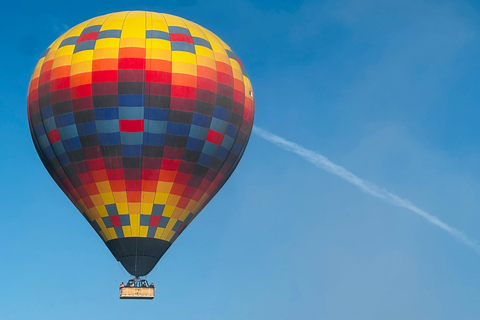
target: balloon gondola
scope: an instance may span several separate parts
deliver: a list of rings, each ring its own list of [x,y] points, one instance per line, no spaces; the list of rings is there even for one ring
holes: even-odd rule
[[[235,169],[245,150],[253,125],[254,101],[251,83],[242,63],[228,45],[210,31],[190,21],[171,15],[140,11],[130,11],[109,14],[88,20],[72,28],[51,44],[41,57],[33,73],[28,90],[28,113],[30,130],[35,147],[44,165],[55,181],[101,238],[113,255],[135,279],[148,274],[177,238],[220,189]]]
[[[122,283],[120,286],[120,296],[119,294],[120,299],[153,299],[155,296],[155,288],[152,282],[149,284],[147,280],[139,278],[135,278],[129,280],[125,286],[122,281]]]

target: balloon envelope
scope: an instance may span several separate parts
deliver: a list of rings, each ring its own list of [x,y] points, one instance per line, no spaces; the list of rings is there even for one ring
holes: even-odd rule
[[[254,102],[251,84],[242,63],[230,48],[218,37],[199,25],[175,16],[141,11],[133,11],[109,14],[88,20],[72,28],[50,45],[40,59],[32,76],[28,92],[28,111],[31,134],[39,156],[53,178],[103,240],[112,253],[132,275],[139,276],[148,274],[174,241],[218,191],[229,177],[243,154],[252,129],[254,112]]]

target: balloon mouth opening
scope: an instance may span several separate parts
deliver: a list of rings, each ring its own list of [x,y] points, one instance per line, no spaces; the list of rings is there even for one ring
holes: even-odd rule
[[[171,245],[168,241],[152,238],[129,237],[127,238],[120,238],[107,241],[106,244],[109,249],[116,259],[121,263],[128,273],[136,277],[148,275]]]

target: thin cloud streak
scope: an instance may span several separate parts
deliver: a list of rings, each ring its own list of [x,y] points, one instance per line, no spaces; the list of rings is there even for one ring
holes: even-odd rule
[[[415,213],[425,219],[432,224],[447,232],[461,242],[469,246],[480,254],[480,245],[475,240],[471,239],[465,234],[459,230],[450,226],[436,217],[421,209],[409,201],[387,191],[368,181],[361,179],[346,169],[332,162],[322,155],[276,135],[264,129],[254,126],[253,131],[256,135],[270,142],[287,151],[292,152],[298,155],[315,166],[333,174],[356,186],[366,193],[378,198],[393,205],[405,208]]]

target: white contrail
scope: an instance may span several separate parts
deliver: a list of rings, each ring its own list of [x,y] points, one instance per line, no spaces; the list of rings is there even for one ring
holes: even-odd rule
[[[305,148],[293,142],[284,139],[264,129],[254,126],[253,132],[260,137],[274,144],[287,151],[295,153],[310,163],[335,175],[360,188],[361,190],[396,206],[405,208],[415,213],[434,225],[442,229],[463,243],[471,247],[480,253],[480,245],[456,228],[450,226],[436,217],[419,208],[409,201],[387,191],[370,182],[364,180],[358,177],[346,169],[332,162],[322,155],[311,150]]]

